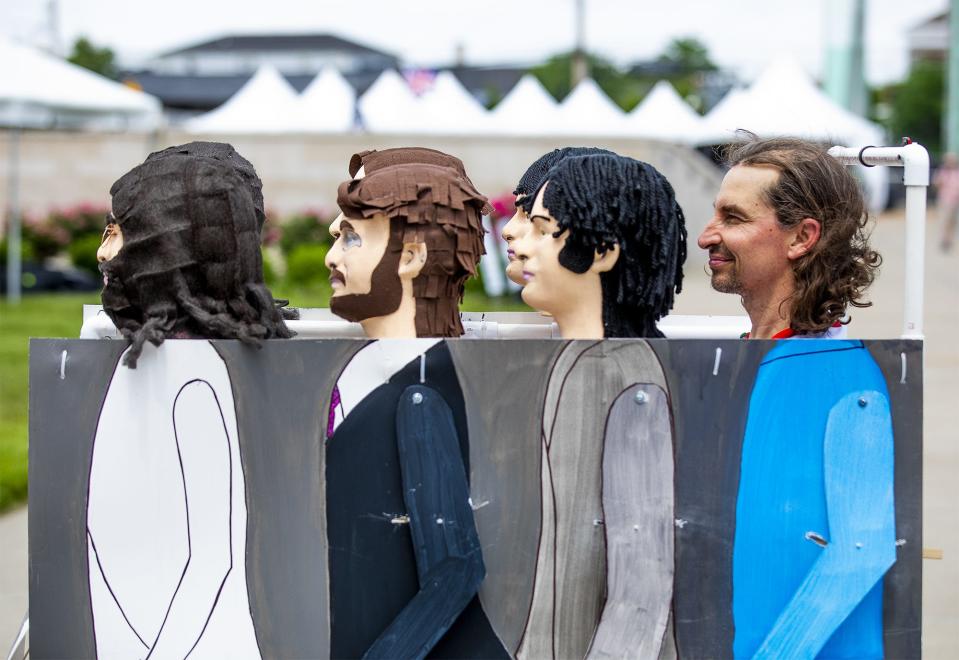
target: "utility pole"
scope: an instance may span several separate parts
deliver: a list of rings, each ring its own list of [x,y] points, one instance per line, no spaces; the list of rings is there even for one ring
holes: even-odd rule
[[[832,0],[825,3],[827,23],[827,48],[825,70],[825,91],[836,103],[861,116],[866,115],[868,108],[868,96],[864,76],[864,54],[865,0]]]
[[[575,4],[575,46],[571,62],[571,89],[584,79],[589,75],[585,44],[585,0],[574,0]]]
[[[60,39],[59,14],[59,5],[58,0],[48,0],[47,9],[48,51],[59,58],[65,56]]]

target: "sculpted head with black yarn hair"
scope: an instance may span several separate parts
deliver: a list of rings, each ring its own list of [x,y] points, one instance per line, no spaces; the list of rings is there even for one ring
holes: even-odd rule
[[[511,281],[522,286],[525,284],[522,274],[522,263],[515,257],[514,241],[524,236],[530,227],[528,216],[532,208],[536,192],[540,187],[547,172],[558,162],[568,157],[614,153],[604,149],[592,147],[564,147],[546,153],[531,164],[521,177],[513,193],[516,197],[515,204],[516,208],[513,215],[501,230],[501,236],[507,244],[507,255],[509,262],[506,268],[506,275]]]
[[[533,204],[534,194],[541,186],[548,171],[559,162],[570,157],[606,154],[615,156],[614,152],[596,147],[562,147],[554,150],[543,155],[531,164],[520,179],[512,193],[523,198],[517,200],[517,204],[529,214]]]
[[[106,280],[102,298],[104,309],[131,346],[124,363],[134,368],[145,341],[158,346],[169,337],[234,338],[255,346],[267,338],[292,336],[263,281],[260,247],[260,213],[262,196],[257,197],[249,173],[255,174],[247,161],[235,153],[215,145],[194,149],[172,148],[155,154],[112,184],[112,221],[122,230],[122,245],[116,255],[100,264]]]
[[[686,232],[683,213],[667,180],[652,165],[617,155],[601,154],[563,159],[548,172],[535,198],[530,220],[534,223],[529,239],[523,241],[524,258],[529,260],[528,282],[522,294],[528,303],[575,305],[581,299],[582,310],[562,308],[573,318],[601,309],[602,337],[662,337],[654,323],[669,312],[682,283],[682,268],[686,255]],[[567,292],[561,297],[550,293],[551,282],[562,280]],[[591,275],[598,281],[591,295],[588,279],[576,280],[576,276]],[[602,304],[591,302],[590,296],[600,295]],[[550,270],[552,262],[558,262],[559,269]]]

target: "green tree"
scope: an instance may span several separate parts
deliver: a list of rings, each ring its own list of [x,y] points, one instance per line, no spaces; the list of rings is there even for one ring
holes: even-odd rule
[[[621,71],[606,59],[588,53],[587,58],[589,74],[610,98],[626,111],[631,110],[651,87]],[[533,67],[530,71],[557,100],[561,100],[567,96],[571,90],[571,76],[572,52],[555,55],[541,65]]]
[[[116,79],[118,74],[114,51],[108,47],[98,47],[84,37],[80,37],[75,41],[71,55],[67,59],[72,63],[112,79]]]
[[[942,136],[944,118],[945,70],[944,63],[935,61],[921,61],[914,64],[907,78],[901,83],[886,90],[890,98],[890,114],[887,126],[895,138],[907,136],[920,143],[928,149],[930,153],[939,154],[943,147]]]
[[[693,37],[684,37],[675,39],[669,43],[664,51],[658,58],[659,62],[675,66],[676,71],[680,73],[700,73],[717,70],[717,66],[712,61],[709,55],[707,47],[700,41]]]

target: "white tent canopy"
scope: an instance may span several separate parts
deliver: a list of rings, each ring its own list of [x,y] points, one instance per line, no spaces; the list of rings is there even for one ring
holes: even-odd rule
[[[625,134],[628,130],[626,125],[624,112],[607,96],[593,79],[587,78],[580,81],[559,106],[559,133],[566,135],[590,135],[617,136]]]
[[[532,74],[525,74],[490,113],[490,131],[500,134],[517,135],[541,135],[552,134],[559,123],[559,106],[553,98]]]
[[[808,74],[793,60],[782,59],[773,62],[746,91],[735,90],[704,117],[704,134],[700,140],[701,144],[730,142],[736,140],[735,131],[742,128],[762,136],[788,135],[849,146],[882,143],[884,133],[880,127],[839,106],[817,87]]]
[[[745,129],[761,137],[790,136],[850,147],[880,145],[885,142],[885,133],[881,127],[839,106],[820,90],[798,63],[789,58],[773,61],[747,90],[732,90],[704,119],[703,131],[698,144],[718,144],[738,141],[736,129]],[[868,204],[873,211],[883,208],[888,198],[888,184],[886,168],[859,168],[865,184]]]
[[[301,93],[300,102],[304,130],[324,132],[347,132],[353,128],[355,119],[356,97],[354,89],[336,69],[325,67]]]
[[[302,127],[303,121],[299,96],[296,91],[274,67],[264,64],[236,93],[220,106],[209,112],[187,121],[184,125],[185,130],[197,133],[280,133],[296,131]]]
[[[359,100],[358,104],[364,128],[370,132],[404,132],[417,125],[419,109],[418,100],[405,81],[395,70],[386,69],[375,81]]]
[[[490,121],[486,110],[460,82],[453,73],[446,71],[438,73],[430,90],[426,92],[418,99],[419,111],[416,124],[413,128],[417,132],[455,134],[480,134],[488,132]]]
[[[703,118],[681,98],[671,83],[665,80],[660,80],[640,103],[627,116],[627,122],[633,136],[684,144],[695,144],[699,139],[703,124]]]
[[[0,37],[0,126],[31,128],[83,128],[152,130],[158,126],[162,118],[160,101],[154,97],[113,81],[93,72],[37,50],[10,42]]]

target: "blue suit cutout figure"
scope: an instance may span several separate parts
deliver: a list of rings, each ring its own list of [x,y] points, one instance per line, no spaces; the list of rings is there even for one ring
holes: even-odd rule
[[[857,341],[793,340],[779,343],[763,360],[752,392],[742,452],[733,559],[734,657],[739,658],[883,658],[883,576],[896,560],[892,423],[884,377],[863,344]]]

